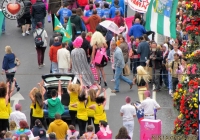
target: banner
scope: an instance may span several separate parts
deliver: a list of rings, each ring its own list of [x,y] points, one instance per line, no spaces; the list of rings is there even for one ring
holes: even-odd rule
[[[127,2],[130,8],[135,11],[142,13],[146,13],[147,11],[150,0],[127,0]]]

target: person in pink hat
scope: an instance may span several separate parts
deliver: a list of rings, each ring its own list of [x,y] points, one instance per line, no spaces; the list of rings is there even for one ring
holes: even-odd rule
[[[95,82],[94,78],[87,61],[87,57],[85,53],[84,49],[81,48],[81,46],[83,42],[83,40],[81,36],[79,36],[74,40],[73,44],[74,48],[71,53],[72,67],[72,73],[76,75],[80,75],[80,74],[82,75],[83,85],[87,87],[91,87]]]

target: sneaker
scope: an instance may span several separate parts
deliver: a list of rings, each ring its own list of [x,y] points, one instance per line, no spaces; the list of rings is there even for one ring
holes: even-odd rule
[[[5,34],[5,31],[2,31],[2,34]]]
[[[113,82],[116,80],[114,79],[110,80]]]
[[[17,90],[18,93],[20,89],[20,88],[18,85]]]
[[[38,68],[41,69],[42,67],[40,64]]]
[[[118,93],[120,91],[114,90],[110,91],[113,93]]]
[[[25,32],[27,33],[25,34],[30,35],[30,32],[28,31]]]
[[[22,33],[22,36],[25,36],[25,33]]]
[[[44,63],[40,65],[43,66],[41,67],[45,66],[45,63]]]
[[[169,93],[169,95],[172,95],[172,90],[170,88]]]

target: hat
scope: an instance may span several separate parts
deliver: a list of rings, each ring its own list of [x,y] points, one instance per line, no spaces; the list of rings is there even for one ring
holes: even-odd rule
[[[162,45],[165,47],[168,48],[168,45],[166,43]]]
[[[42,28],[42,22],[37,22],[36,27],[38,28]]]
[[[47,138],[46,135],[46,131],[44,129],[40,129],[38,133],[40,133],[37,135],[41,138],[39,139],[46,139]]]
[[[83,42],[82,36],[81,38],[80,36],[78,37],[73,41],[73,45],[76,47],[80,48]]]
[[[20,104],[16,104],[15,106],[15,110],[17,110],[21,109],[21,105]]]
[[[126,28],[126,27],[121,26],[119,29],[120,33],[124,31]]]
[[[128,95],[125,99],[126,103],[130,103],[131,101],[131,99]]]

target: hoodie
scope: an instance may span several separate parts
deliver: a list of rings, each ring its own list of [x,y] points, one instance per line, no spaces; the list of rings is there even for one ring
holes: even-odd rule
[[[120,11],[120,16],[123,16],[124,15],[123,10],[120,6],[116,5],[115,5],[111,7],[110,10],[110,17],[112,18],[116,17],[115,16],[116,11]]]
[[[64,112],[64,107],[61,102],[59,98],[57,96],[56,98],[52,98],[47,100],[48,104],[48,117],[53,119],[54,118],[56,113],[59,113],[61,116]]]
[[[57,63],[57,53],[58,49],[61,49],[62,47],[62,46],[60,42],[54,42],[52,46],[50,48],[49,52],[49,56],[51,61]]]
[[[78,15],[74,14],[73,14],[70,19],[72,21],[70,22],[76,25],[76,31],[78,32],[82,32],[82,21],[80,17]]]
[[[101,19],[98,15],[94,14],[93,15],[89,17],[87,21],[85,21],[85,24],[89,24],[90,28],[90,32],[94,33],[96,30],[97,25],[101,22]]]
[[[47,132],[48,134],[53,132],[56,133],[56,139],[59,139],[57,140],[61,139],[65,139],[67,132],[68,128],[69,130],[67,123],[60,119],[57,119],[55,120],[51,123],[50,124],[49,128]]]

